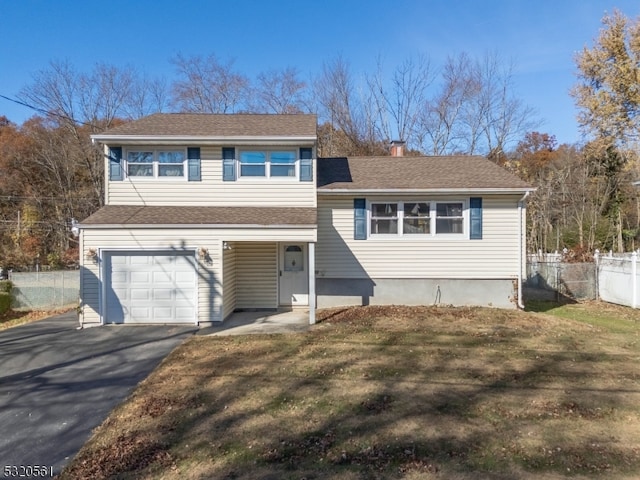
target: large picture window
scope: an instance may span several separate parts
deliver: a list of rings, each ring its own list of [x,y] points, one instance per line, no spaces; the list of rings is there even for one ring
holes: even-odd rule
[[[379,236],[404,236],[417,238],[421,237],[450,236],[464,236],[466,232],[465,222],[466,216],[466,201],[430,201],[420,200],[418,201],[370,201],[369,206],[369,233],[372,237]]]
[[[127,152],[127,175],[130,177],[169,177],[176,178],[185,177],[185,164],[186,154],[184,150],[153,150],[149,150],[141,151],[131,150]]]

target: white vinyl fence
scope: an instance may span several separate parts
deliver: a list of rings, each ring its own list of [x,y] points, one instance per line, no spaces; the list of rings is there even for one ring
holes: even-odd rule
[[[634,252],[630,254],[620,255],[615,256],[611,253],[608,255],[599,255],[597,251],[594,256],[598,274],[597,278],[599,299],[612,303],[629,306],[637,309],[640,296],[639,290],[640,286],[638,267],[638,253]]]
[[[638,266],[638,252],[619,254],[610,253],[602,255],[596,250],[593,262],[576,263],[564,262],[561,254],[532,255],[528,256],[527,271],[527,278],[524,285],[525,298],[552,299],[559,300],[566,298],[581,300],[598,299],[608,302],[636,308],[640,307],[640,272]]]

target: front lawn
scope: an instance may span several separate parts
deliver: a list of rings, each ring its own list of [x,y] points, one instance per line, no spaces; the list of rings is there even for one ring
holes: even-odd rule
[[[124,404],[116,409],[60,477],[64,478],[199,479],[465,479],[638,478],[640,474],[640,382],[639,311],[595,303],[568,306],[536,305],[545,313],[476,308],[418,307],[368,307],[321,311],[318,325],[305,334],[195,337],[176,349]]]

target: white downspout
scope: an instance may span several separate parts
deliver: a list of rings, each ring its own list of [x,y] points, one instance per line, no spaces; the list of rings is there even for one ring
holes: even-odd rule
[[[315,274],[315,248],[316,244],[313,242],[308,242],[308,284],[309,324],[313,326],[316,322],[316,297]]]
[[[523,286],[522,288],[523,280],[523,268],[526,264],[526,255],[524,252],[525,247],[523,244],[523,236],[524,238],[523,227],[524,222],[523,215],[523,208],[525,200],[529,196],[530,192],[528,190],[518,202],[519,226],[519,260],[520,258],[518,276],[518,301],[517,306],[521,309],[525,309],[522,296]]]

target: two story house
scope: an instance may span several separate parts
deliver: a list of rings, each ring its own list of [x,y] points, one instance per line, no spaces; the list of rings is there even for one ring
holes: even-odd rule
[[[81,323],[86,326],[108,323],[195,323],[203,326],[222,321],[237,310],[308,308],[310,324],[314,322],[316,307],[371,304],[426,304],[487,305],[516,308],[520,303],[525,260],[524,198],[533,189],[486,158],[474,156],[432,157],[404,157],[398,145],[395,156],[317,159],[316,115],[193,114],[154,114],[91,137],[105,149],[105,206],[79,224],[81,260]]]

